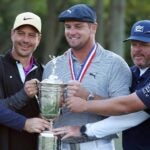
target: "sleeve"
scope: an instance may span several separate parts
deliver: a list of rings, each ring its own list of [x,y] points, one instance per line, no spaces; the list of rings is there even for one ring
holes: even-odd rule
[[[13,110],[18,110],[25,106],[29,100],[30,99],[25,92],[23,88],[22,90],[21,90],[15,94],[11,96],[4,99],[2,99],[0,100],[0,104],[2,104],[7,107]]]
[[[150,83],[141,89],[136,91],[137,96],[138,96],[145,105],[149,108],[150,108]]]
[[[137,125],[148,119],[150,117],[147,113],[143,111],[140,111],[138,112],[125,115],[117,116],[112,116],[105,119],[101,121],[95,123],[91,123],[86,125],[86,134],[89,136],[100,138],[116,133],[118,133],[124,130],[128,129]]]
[[[1,104],[0,105],[0,124],[4,125],[17,130],[22,130],[25,124],[26,119],[25,117],[18,114],[5,107]]]
[[[130,93],[129,88],[131,86],[132,76],[130,69],[126,62],[121,58],[118,56],[116,57],[119,59],[114,59],[112,62],[112,64],[109,72],[107,76],[109,77],[109,97],[114,97],[124,95],[128,95]]]
[[[2,104],[9,108],[14,110],[18,110],[25,106],[27,103],[28,100],[29,102],[29,98],[25,92],[24,89],[21,89],[20,91],[13,95],[9,97],[5,98],[3,97],[5,97],[4,94],[5,96],[4,92],[5,94],[4,89],[5,89],[4,86],[3,82],[4,80],[3,76],[5,75],[4,72],[4,67],[1,56],[0,58],[0,71],[1,69],[0,78],[0,104]]]

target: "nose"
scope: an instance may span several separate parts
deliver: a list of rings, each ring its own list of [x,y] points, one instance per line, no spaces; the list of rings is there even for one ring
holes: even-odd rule
[[[136,44],[135,44],[131,46],[132,50],[137,51],[135,52],[141,51],[142,46],[138,43]]]
[[[72,35],[76,34],[76,29],[74,29],[73,27],[69,29],[65,32],[71,34]]]
[[[24,43],[25,42],[29,42],[31,39],[29,35],[27,34],[25,34],[23,38]]]

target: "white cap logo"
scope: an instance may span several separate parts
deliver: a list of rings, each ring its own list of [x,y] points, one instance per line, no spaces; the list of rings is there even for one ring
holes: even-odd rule
[[[135,32],[143,32],[144,28],[144,26],[141,26],[139,25],[135,27]]]

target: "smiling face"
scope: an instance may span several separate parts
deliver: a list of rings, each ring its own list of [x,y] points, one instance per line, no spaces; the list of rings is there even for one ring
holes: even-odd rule
[[[132,40],[131,43],[131,56],[134,63],[136,65],[140,68],[143,68],[150,67],[150,43],[143,42],[139,41]]]
[[[68,43],[70,47],[74,50],[79,50],[86,46],[87,44],[91,43],[93,44],[95,34],[96,30],[96,25],[91,23],[75,21],[66,21],[65,24],[65,36]]]
[[[36,49],[39,44],[41,37],[40,35],[35,28],[29,25],[25,25],[23,26],[16,28],[18,29],[12,30],[11,35],[12,45],[13,43],[12,52],[13,56],[17,59],[23,57],[31,57],[33,53]]]

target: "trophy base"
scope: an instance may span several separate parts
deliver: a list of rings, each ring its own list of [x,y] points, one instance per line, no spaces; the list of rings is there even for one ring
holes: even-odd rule
[[[51,131],[45,131],[41,133],[40,133],[38,141],[38,150],[57,150],[57,137],[55,137]]]

